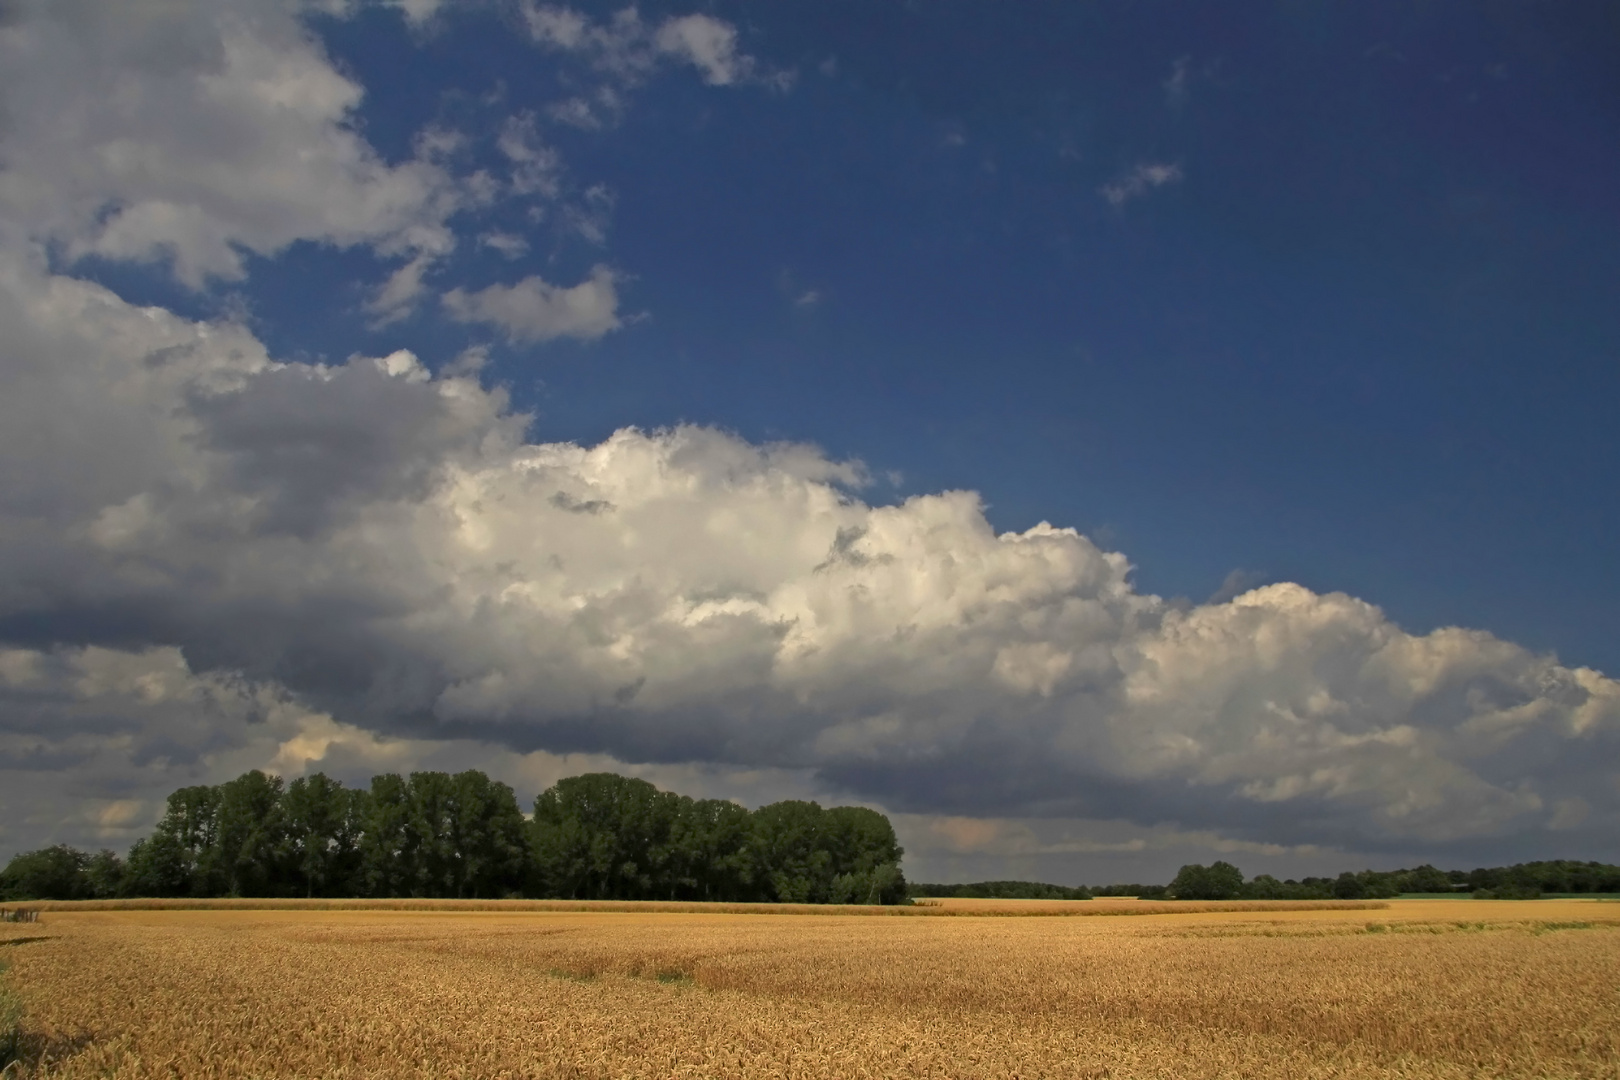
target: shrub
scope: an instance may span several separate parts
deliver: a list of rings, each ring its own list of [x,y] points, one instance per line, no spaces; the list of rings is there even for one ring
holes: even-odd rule
[[[92,892],[86,873],[89,856],[69,846],[59,844],[54,846],[17,855],[0,872],[0,900],[73,900],[87,898]]]
[[[1543,893],[1539,887],[1529,884],[1509,882],[1492,889],[1481,888],[1473,891],[1473,899],[1522,900],[1540,899]]]
[[[1242,873],[1237,867],[1223,861],[1218,861],[1207,867],[1197,864],[1184,865],[1170,885],[1169,891],[1177,900],[1227,900],[1239,896],[1243,888],[1244,880]]]

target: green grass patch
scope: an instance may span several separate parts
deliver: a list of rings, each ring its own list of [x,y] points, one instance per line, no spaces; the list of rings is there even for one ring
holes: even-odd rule
[[[1543,921],[1532,924],[1531,928],[1533,933],[1538,934],[1560,931],[1593,929],[1596,924],[1586,921]]]
[[[1543,892],[1542,899],[1601,900],[1613,901],[1620,898],[1620,893],[1587,893],[1565,892]]]

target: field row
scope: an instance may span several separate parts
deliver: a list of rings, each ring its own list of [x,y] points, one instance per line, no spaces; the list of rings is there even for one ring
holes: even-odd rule
[[[1069,901],[940,898],[893,906],[755,903],[711,903],[680,901],[382,899],[147,898],[70,901],[30,901],[8,905],[12,910],[44,912],[262,910],[323,911],[426,911],[516,913],[555,912],[730,914],[891,916],[1018,915],[1088,916],[1260,911],[1362,911],[1388,908],[1388,902],[1376,900],[1237,901],[1141,901],[1129,898]]]
[[[841,1077],[1614,1077],[1620,1073],[1620,905],[1588,902],[1392,901],[1385,909],[1190,911],[1125,918],[856,918],[831,914],[246,910],[46,911],[40,923],[4,925],[13,982],[27,1005],[24,1077],[114,1077]]]

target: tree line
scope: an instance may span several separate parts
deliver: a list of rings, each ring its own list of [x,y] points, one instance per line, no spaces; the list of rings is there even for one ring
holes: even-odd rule
[[[869,809],[788,800],[750,811],[734,803],[661,791],[646,781],[601,772],[565,779],[540,794],[526,818],[512,789],[472,769],[463,773],[422,772],[374,776],[368,788],[349,788],[321,773],[290,782],[256,770],[221,785],[185,787],[171,794],[159,826],[121,857],[108,849],[92,854],[61,845],[16,855],[0,874],[0,900],[142,897],[323,897],[536,898],[894,904],[918,896],[1072,899],[1113,896],[1187,900],[1385,898],[1416,892],[1528,899],[1548,893],[1620,893],[1620,865],[1555,859],[1467,871],[1422,867],[1281,880],[1265,874],[1248,879],[1230,862],[1184,865],[1169,885],[1121,884],[1074,887],[1023,881],[907,885],[899,867],[903,852],[887,817]]]
[[[533,898],[883,904],[906,903],[901,846],[887,817],[871,809],[788,800],[750,810],[726,800],[696,799],[659,789],[645,781],[602,772],[563,779],[537,796],[532,815],[524,817],[513,789],[473,769],[462,773],[421,772],[375,776],[367,788],[349,788],[321,773],[291,781],[255,770],[220,785],[184,787],[169,796],[162,821],[122,857],[107,849],[91,855],[62,844],[17,855],[0,874],[0,900],[129,897],[316,897]]]
[[[1092,891],[1083,886],[1073,887],[1036,882],[1013,880],[998,880],[959,884],[912,883],[907,886],[911,897],[985,899],[1088,900],[1093,898]]]
[[[1580,894],[1620,892],[1620,865],[1551,859],[1503,867],[1442,871],[1431,865],[1388,871],[1341,872],[1338,876],[1280,880],[1264,873],[1246,881],[1240,869],[1220,860],[1208,867],[1198,864],[1182,866],[1175,879],[1158,894],[1167,898],[1213,900],[1236,899],[1369,899],[1390,898],[1406,894],[1454,894],[1497,899],[1535,899],[1547,893]]]
[[[1073,887],[1026,881],[988,881],[964,884],[911,883],[908,887],[910,897],[1006,898],[1019,899],[1090,899],[1094,897],[1135,897],[1144,899],[1225,900],[1255,899],[1278,900],[1376,899],[1411,894],[1450,894],[1503,899],[1531,899],[1547,894],[1585,894],[1620,893],[1620,865],[1553,859],[1503,867],[1443,871],[1429,865],[1391,871],[1344,872],[1336,876],[1280,880],[1266,873],[1247,880],[1240,869],[1228,862],[1184,865],[1169,885],[1132,883]]]

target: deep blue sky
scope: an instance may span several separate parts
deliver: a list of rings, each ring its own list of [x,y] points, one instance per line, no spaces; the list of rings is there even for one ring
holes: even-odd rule
[[[465,243],[441,273],[471,287],[535,272],[566,284],[600,261],[623,273],[622,309],[644,317],[599,341],[514,347],[424,310],[406,322],[368,331],[356,282],[383,276],[372,255],[307,246],[258,264],[239,292],[280,354],[331,357],[410,346],[436,367],[470,343],[493,342],[492,373],[535,418],[535,438],[596,440],[624,424],[712,423],[756,439],[808,440],[900,477],[866,493],[876,501],[960,486],[981,491],[999,528],[1073,524],[1132,557],[1142,589],[1203,600],[1233,571],[1366,597],[1414,632],[1445,624],[1474,625],[1571,662],[1619,672],[1615,404],[1620,392],[1620,9],[1607,3],[1135,5],[815,2],[704,8],[740,27],[740,47],[769,68],[797,73],[791,89],[704,86],[692,75],[661,74],[634,92],[618,125],[592,132],[541,121],[574,196],[599,183],[613,194],[602,244],[497,208],[488,222],[527,235],[533,250],[514,264]],[[433,121],[491,136],[505,115],[551,102],[584,77],[561,58],[538,54],[509,11],[457,11],[416,33],[389,10],[318,26],[334,59],[367,89],[361,129],[386,156],[405,159],[415,133]],[[106,279],[183,308],[216,302],[130,268],[107,268]],[[1181,177],[1114,206],[1101,191],[1141,165],[1175,165]],[[645,6],[648,22],[692,9]]]

